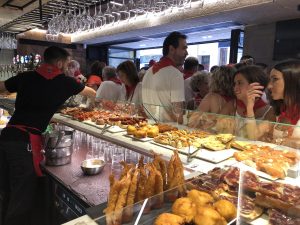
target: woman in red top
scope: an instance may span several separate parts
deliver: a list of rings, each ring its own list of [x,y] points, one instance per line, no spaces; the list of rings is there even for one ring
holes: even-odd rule
[[[141,84],[139,81],[139,79],[137,71],[135,64],[131,61],[127,60],[118,65],[117,69],[117,73],[119,77],[119,78],[124,85],[122,89],[123,89],[121,95],[121,100],[126,101],[137,104],[141,104],[142,103],[141,94]]]
[[[263,127],[262,124],[257,125],[256,120],[248,121],[247,126],[248,133],[254,138],[258,138],[271,137],[274,142],[296,148],[300,148],[300,76],[300,60],[289,60],[276,64],[270,73],[270,80],[267,87],[270,92],[271,102],[276,115],[276,121],[282,124],[265,124]],[[260,89],[259,85],[253,85],[249,92],[248,97],[249,101],[254,101],[256,94]],[[293,125],[297,126],[287,126],[286,124]],[[251,116],[250,112],[248,116]]]
[[[200,127],[205,128],[213,124],[207,119],[209,118],[202,119],[203,112],[214,113],[218,114],[226,104],[234,99],[233,86],[233,77],[235,72],[234,68],[227,66],[222,66],[215,70],[210,79],[209,89],[209,93],[202,99],[198,108],[198,112],[194,112],[191,116],[188,123],[190,127]],[[205,121],[205,125],[203,124]]]
[[[95,61],[91,66],[91,74],[88,76],[86,84],[87,86],[93,88],[96,92],[99,87],[103,79],[102,76],[102,72],[103,68],[107,65],[103,62]]]

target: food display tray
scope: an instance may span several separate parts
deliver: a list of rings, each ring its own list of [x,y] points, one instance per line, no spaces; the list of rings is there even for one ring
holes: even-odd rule
[[[231,148],[231,149],[220,150],[218,151],[211,150],[200,148],[196,155],[196,158],[205,160],[211,162],[215,163],[219,163],[232,157],[233,155],[237,150]]]
[[[160,214],[165,213],[171,213],[171,211],[173,203],[164,203],[163,207],[159,209],[153,209],[147,213],[145,213],[141,212],[143,208],[143,204],[145,205],[145,201],[141,202],[142,203],[137,203],[133,206],[134,208],[135,213],[134,213],[132,221],[127,223],[122,223],[122,225],[153,225],[155,221],[155,220]],[[103,213],[103,210],[107,207],[107,203],[104,203],[97,206],[87,209],[87,212],[88,216],[92,218],[97,224],[102,225],[107,225],[106,220],[106,218]],[[236,218],[228,223],[228,225],[234,224],[236,220]]]
[[[122,135],[129,138],[131,138],[135,141],[147,142],[152,140],[154,139],[149,137],[141,138],[137,138],[132,135],[126,134]]]
[[[90,120],[87,120],[83,121],[83,123],[97,128],[102,129],[104,128],[104,125],[99,125],[94,122]]]
[[[186,154],[188,154],[189,150],[189,148],[188,147],[182,148],[176,148],[172,146],[168,145],[161,144],[154,141],[152,141],[149,143],[165,148],[171,150],[177,150],[181,153]],[[190,149],[190,154],[192,155],[196,153],[199,149],[193,146],[191,146]]]

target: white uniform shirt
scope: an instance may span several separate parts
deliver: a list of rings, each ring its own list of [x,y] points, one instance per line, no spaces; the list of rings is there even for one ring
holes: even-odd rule
[[[112,81],[105,81],[101,83],[97,91],[96,96],[96,100],[101,99],[115,101],[115,102],[119,100],[121,95],[121,90],[122,86],[121,85],[116,83]]]
[[[122,101],[126,101],[136,104],[142,104],[142,84],[143,83],[139,82],[136,87],[134,91],[132,96],[131,97],[130,95],[128,100],[126,100],[126,89],[124,84],[122,84],[121,93],[121,95],[120,100]]]
[[[142,96],[143,104],[154,117],[162,121],[171,121],[169,114],[172,106],[172,103],[185,101],[184,84],[183,74],[179,70],[173,66],[168,66],[160,69],[157,73],[153,74],[152,68],[148,69],[143,79],[142,84]],[[158,107],[163,106],[165,107]]]

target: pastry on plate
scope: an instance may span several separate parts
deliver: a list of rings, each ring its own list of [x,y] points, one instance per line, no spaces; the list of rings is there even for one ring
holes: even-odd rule
[[[225,144],[231,141],[234,137],[232,134],[219,134],[215,136],[217,137],[216,138],[221,141],[221,142]]]
[[[212,150],[217,151],[226,149],[226,145],[225,145],[219,141],[207,141],[209,142],[204,142],[202,145],[206,148]]]

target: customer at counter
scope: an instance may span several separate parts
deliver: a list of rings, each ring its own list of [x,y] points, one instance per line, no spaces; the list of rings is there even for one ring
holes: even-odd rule
[[[184,64],[184,68],[183,72],[184,76],[184,80],[188,79],[189,78],[195,73],[198,71],[198,65],[199,63],[197,58],[195,57],[189,57],[185,59]]]
[[[87,75],[87,80],[86,84],[87,86],[93,88],[96,92],[99,87],[103,79],[102,74],[103,68],[107,65],[104,62],[96,61],[91,65],[91,73],[88,77]]]
[[[184,84],[183,74],[177,69],[182,66],[186,57],[188,54],[187,50],[186,35],[182,34],[179,32],[172,32],[165,38],[163,45],[163,57],[148,70],[144,77],[142,84],[142,94],[143,104],[145,105],[147,113],[154,117],[163,121],[176,121],[180,123],[183,123],[182,109],[185,101]],[[160,106],[164,106],[165,108],[159,107]]]
[[[234,68],[227,66],[221,66],[215,70],[212,74],[210,78],[209,89],[209,93],[202,99],[198,108],[196,112],[191,113],[188,124],[188,126],[196,128],[201,128],[206,129],[214,125],[215,116],[206,113],[219,114],[226,104],[231,102],[234,100],[233,85],[233,77],[236,70]]]
[[[234,86],[233,88],[236,99],[233,101],[227,103],[223,108],[220,113],[227,115],[231,115],[239,117],[249,117],[249,115],[258,119],[271,121],[275,119],[273,110],[271,106],[262,100],[263,92],[267,86],[268,82],[268,78],[261,68],[257,66],[245,66],[238,70],[234,75]],[[249,94],[251,94],[255,97],[254,102],[249,100]],[[254,86],[257,89],[253,90]]]
[[[3,129],[0,138],[0,215],[1,225],[28,225],[33,224],[31,219],[37,214],[33,210],[34,199],[38,189],[37,183],[38,177],[43,175],[39,164],[43,158],[41,151],[42,144],[41,133],[44,132],[53,115],[57,110],[70,96],[78,94],[94,98],[96,93],[93,89],[86,87],[72,78],[65,75],[70,56],[67,51],[58,47],[53,46],[46,49],[44,53],[44,63],[34,71],[30,71],[19,74],[3,82],[0,82],[0,91],[3,92],[17,93],[14,113],[6,128]]]
[[[135,64],[132,61],[128,60],[121,63],[117,66],[117,73],[119,78],[122,82],[123,83],[121,92],[121,96],[120,100],[140,105],[142,102],[142,92],[141,87],[142,89],[142,83],[140,82]]]
[[[116,71],[115,67],[109,66],[107,66],[103,68],[103,73],[102,73],[104,81],[101,83],[97,91],[96,96],[96,102],[100,102],[101,100],[105,100],[115,102],[119,100],[121,95],[122,84],[121,81],[117,78]]]
[[[276,121],[282,124],[259,123],[254,119],[246,121],[248,136],[253,139],[263,138],[271,136],[274,142],[296,148],[300,148],[300,74],[300,60],[289,60],[276,64],[270,73],[270,80],[267,87],[270,92],[271,101],[270,102],[276,114]],[[248,91],[247,98],[250,105],[254,104],[256,96],[260,93],[262,88],[257,84],[253,84]],[[249,110],[247,113],[247,117],[253,118],[255,115],[253,110]],[[286,126],[285,124],[295,125],[295,127],[291,126]]]

